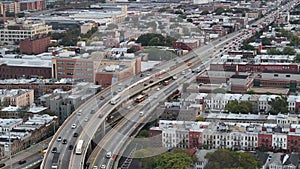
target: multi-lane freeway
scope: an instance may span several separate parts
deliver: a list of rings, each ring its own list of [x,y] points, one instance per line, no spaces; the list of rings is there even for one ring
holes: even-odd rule
[[[100,126],[105,123],[105,120],[109,114],[122,103],[134,95],[149,87],[156,85],[159,82],[190,68],[183,62],[188,60],[194,64],[198,64],[199,65],[209,58],[209,57],[213,52],[217,52],[223,48],[234,40],[240,43],[240,39],[248,38],[252,33],[246,30],[241,30],[243,31],[235,32],[192,51],[182,58],[177,58],[160,65],[154,70],[152,71],[150,76],[136,76],[130,79],[118,83],[96,95],[81,106],[69,117],[57,132],[51,141],[49,149],[40,168],[44,168],[48,169],[52,167],[52,162],[54,153],[51,153],[55,146],[59,153],[58,168],[73,168],[71,169],[82,168],[85,164],[85,155],[88,149],[90,143],[93,139],[95,134]],[[89,160],[91,163],[90,168],[95,165],[100,166],[104,164],[108,167],[110,167],[112,162],[110,158],[105,158],[106,152],[105,150],[109,150],[113,154],[117,154],[119,150],[115,145],[122,144],[118,141],[124,140],[124,136],[129,136],[131,130],[136,124],[140,123],[141,118],[137,116],[139,110],[144,107],[140,107],[128,114],[130,117],[124,119],[134,119],[130,121],[123,120],[100,141],[101,148],[96,149]],[[275,11],[252,24],[259,24],[268,21],[268,24],[272,23],[276,18],[276,14],[280,11]],[[79,140],[84,140],[83,153],[79,155],[74,154],[74,149],[68,148],[71,144],[75,149],[75,147]],[[109,101],[112,98],[115,91],[119,91],[120,101],[114,105],[110,104]],[[154,102],[164,99],[163,97],[157,97]],[[63,141],[57,141],[60,136],[62,140],[67,139],[63,145]],[[100,95],[104,97],[104,100],[99,99]],[[78,137],[74,137],[74,133],[78,133]],[[144,87],[144,83],[150,84],[149,85]],[[154,83],[149,83],[150,78]],[[259,28],[253,28],[258,32]],[[153,94],[159,95],[159,91]],[[71,126],[75,124],[75,128]],[[213,59],[208,60],[213,62]]]

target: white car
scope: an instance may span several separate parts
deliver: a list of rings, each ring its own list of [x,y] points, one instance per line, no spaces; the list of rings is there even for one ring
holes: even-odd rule
[[[101,169],[106,169],[106,165],[101,165]]]
[[[106,156],[107,158],[111,158],[112,154],[111,152],[107,152]]]
[[[98,166],[94,166],[93,169],[98,169]]]
[[[74,123],[71,128],[74,129],[76,128],[76,124]]]
[[[85,117],[84,121],[86,122],[90,119],[88,117]]]

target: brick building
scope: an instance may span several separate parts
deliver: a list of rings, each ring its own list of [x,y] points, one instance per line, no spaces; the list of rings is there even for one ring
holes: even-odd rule
[[[27,38],[24,40],[20,41],[20,53],[23,54],[39,54],[47,51],[50,43],[50,37],[44,36],[39,36],[31,38]]]

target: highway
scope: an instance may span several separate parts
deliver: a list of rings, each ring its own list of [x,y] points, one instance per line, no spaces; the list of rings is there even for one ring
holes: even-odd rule
[[[142,90],[155,84],[155,83],[151,84],[149,82],[149,76],[140,77],[139,75],[132,78],[114,85],[110,88],[103,91],[90,99],[76,110],[64,123],[59,129],[51,141],[49,146],[49,150],[46,155],[40,168],[51,168],[53,155],[51,151],[55,146],[60,153],[59,162],[59,168],[70,168],[74,169],[83,167],[85,157],[85,153],[82,155],[76,155],[72,152],[75,150],[69,150],[67,146],[71,145],[75,146],[79,139],[85,140],[84,145],[84,152],[86,152],[89,144],[93,138],[97,130],[105,120],[109,113],[119,106],[118,104],[114,105],[109,104],[108,102],[112,97],[114,92],[119,90],[123,92],[118,93],[121,97],[121,103],[129,99],[128,98]],[[187,59],[194,58],[191,62],[193,63],[202,62],[210,56],[212,52],[218,51],[224,47],[226,43],[231,43],[233,39],[239,38],[240,39],[248,37],[250,33],[246,34],[242,31],[238,32],[235,32],[212,42],[189,53],[185,56],[181,58],[177,58],[155,67],[157,68],[150,73],[154,75],[158,72],[168,72],[151,78],[157,83],[171,76],[190,68],[185,64],[179,65]],[[67,139],[67,144],[63,144],[57,140],[60,135],[63,139]],[[141,83],[137,82],[144,80],[150,85],[146,87]],[[104,100],[98,99],[100,95],[104,96]],[[77,137],[72,137],[75,132],[80,136]],[[74,129],[70,128],[74,124],[78,126]],[[81,110],[82,111],[80,117],[77,113]],[[95,110],[95,114],[91,114],[91,110]],[[128,131],[125,127],[121,130]],[[101,118],[98,117],[101,113]],[[113,139],[109,142],[114,142]],[[102,163],[108,162],[106,161]]]
[[[140,123],[144,123],[146,121],[136,121],[139,109],[144,109],[142,108],[137,108],[136,107],[137,111],[132,111],[129,115],[133,114],[131,118],[125,118],[109,133],[101,140],[100,144],[98,144],[102,146],[97,147],[90,156],[87,162],[90,166],[91,169],[95,166],[103,168],[112,168],[112,163],[113,165],[114,158],[107,158],[106,155],[107,152],[112,152],[113,155],[118,155],[122,146],[124,145],[126,140],[130,139],[130,135],[132,134],[132,126],[136,125]],[[212,43],[214,47],[206,50],[201,50],[202,53],[198,53],[201,51],[196,51],[198,54],[198,58],[202,58],[201,59],[203,63],[205,57],[207,53],[212,52],[210,50],[219,51],[223,46],[225,50],[221,53],[227,52],[228,49],[237,45],[241,45],[242,40],[246,39],[252,36],[252,32],[244,34],[244,32],[240,32],[232,35],[224,39],[228,39],[224,41],[233,40],[231,41],[236,43],[226,43],[226,45],[222,46],[224,40],[218,41]],[[265,18],[263,18],[253,23],[254,24],[260,24],[262,21],[269,20],[268,24],[274,21],[276,18],[272,16],[268,16]],[[155,103],[164,99],[160,97],[156,98],[151,100]],[[218,56],[221,54],[219,53],[211,55],[214,58],[214,55]],[[204,65],[208,65],[213,59],[209,59],[211,60]],[[134,123],[133,121],[127,119],[134,119]],[[181,71],[185,69],[185,68],[178,70]],[[169,66],[171,67],[174,65],[170,64]],[[257,32],[261,29],[256,29]],[[184,77],[191,75],[189,74]],[[193,63],[195,61],[190,61]],[[168,93],[165,94],[168,95]]]

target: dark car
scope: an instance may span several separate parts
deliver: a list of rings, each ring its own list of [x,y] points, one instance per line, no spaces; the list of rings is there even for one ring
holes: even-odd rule
[[[68,148],[70,150],[74,149],[73,148],[73,145],[69,145]]]
[[[67,144],[67,139],[64,139],[62,143],[63,144]]]
[[[57,147],[53,147],[52,151],[50,152],[55,153],[57,152]]]
[[[93,114],[95,113],[95,110],[93,108],[90,113]]]
[[[6,164],[2,163],[1,162],[0,167],[4,167],[5,165]]]
[[[73,136],[74,137],[78,137],[78,133],[74,133]]]
[[[21,165],[26,163],[26,160],[21,160],[17,163]]]

